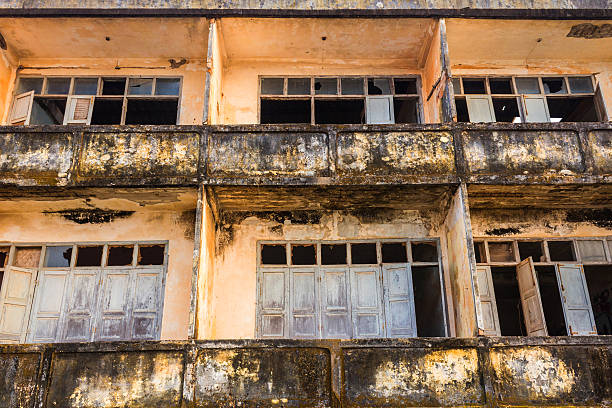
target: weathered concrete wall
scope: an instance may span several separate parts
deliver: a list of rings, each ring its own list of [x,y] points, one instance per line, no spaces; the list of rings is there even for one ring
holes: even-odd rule
[[[297,407],[495,407],[612,406],[612,386],[608,380],[612,372],[612,340],[608,337],[540,338],[417,339],[362,341],[230,341],[209,342],[64,344],[33,346],[4,346],[0,348],[0,369],[5,379],[0,385],[0,400],[6,408],[39,407],[91,407],[108,408],[120,406],[139,407],[247,407],[270,406]]]

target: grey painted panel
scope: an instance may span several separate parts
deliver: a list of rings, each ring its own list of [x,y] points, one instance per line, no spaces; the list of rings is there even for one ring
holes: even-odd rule
[[[272,338],[288,336],[289,334],[288,325],[286,321],[287,293],[289,289],[287,283],[288,269],[275,268],[273,269],[261,269],[259,273],[259,278],[258,287],[259,291],[258,296],[258,332],[260,337],[265,338]]]
[[[315,268],[291,268],[291,280],[289,296],[291,300],[291,336],[294,338],[317,338],[319,334],[318,285]]]
[[[95,270],[84,269],[82,270],[73,270],[70,276],[67,290],[65,308],[65,315],[62,321],[63,327],[63,333],[61,341],[75,342],[82,341],[90,341],[93,334],[95,311],[97,307],[98,289],[98,285],[100,270]]]
[[[495,122],[496,120],[493,108],[491,97],[486,95],[479,95],[477,96],[466,96],[467,105],[470,122],[479,122],[486,123]]]
[[[153,340],[159,338],[159,332],[162,315],[163,295],[163,268],[142,270],[138,269],[132,271],[134,278],[132,298],[133,302],[131,306],[131,315],[129,321],[129,329],[126,335],[133,340]]]
[[[349,271],[348,267],[321,267],[321,290],[322,338],[352,338],[352,331],[350,297]]]
[[[394,123],[394,119],[393,96],[378,96],[374,97],[370,96],[367,99],[367,104],[366,108],[367,114],[367,124],[390,124]]]
[[[582,265],[577,265],[559,264],[556,269],[558,282],[560,287],[562,303],[565,316],[567,331],[569,335],[596,335],[597,331],[589,297],[587,285],[583,270]]]
[[[416,316],[414,302],[414,295],[412,279],[412,273],[410,264],[396,264],[394,265],[384,265],[382,269],[383,277],[385,301],[386,333],[388,337],[416,337],[417,333]]]
[[[132,289],[132,281],[130,272],[127,268],[126,270],[105,270],[103,273],[100,291],[101,300],[100,302],[96,333],[95,337],[97,341],[108,341],[126,339],[128,335],[127,329],[129,316],[130,296]]]
[[[382,293],[380,281],[380,267],[350,267],[351,279],[351,290],[353,333],[353,337],[357,338],[380,337],[384,337],[383,324],[383,316]]]
[[[484,335],[491,336],[500,336],[501,334],[498,315],[495,295],[490,266],[476,266],[478,299],[480,306],[479,311],[481,315],[480,318],[481,327],[484,332]]]
[[[542,96],[529,96],[523,95],[524,109],[525,114],[526,122],[537,123],[541,123],[550,122],[550,117],[546,97]]]

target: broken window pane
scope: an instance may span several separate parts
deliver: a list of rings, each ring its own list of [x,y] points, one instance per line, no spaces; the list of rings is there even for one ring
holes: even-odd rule
[[[574,254],[572,241],[547,241],[550,258],[550,261],[562,261],[575,261],[576,259]]]
[[[126,82],[126,78],[104,78],[102,88],[102,95],[124,95],[125,91]]]
[[[537,241],[533,242],[531,241],[519,241],[518,244],[520,259],[522,260],[532,257],[533,262],[544,262],[546,261],[543,250],[543,241]]]
[[[395,94],[417,94],[417,83],[416,78],[404,78],[400,79],[395,77],[394,82]]]
[[[133,124],[152,125],[172,125],[176,124],[177,119],[178,99],[169,100],[139,99],[128,99],[125,124],[129,125]]]
[[[364,83],[363,78],[342,78],[341,81],[342,95],[364,95]]]
[[[604,241],[596,240],[580,240],[576,241],[578,249],[582,262],[605,262],[606,258],[604,245]]]
[[[462,80],[463,82],[464,94],[487,94],[486,89],[485,82],[484,78],[463,78]]]
[[[261,94],[266,95],[283,95],[284,82],[284,78],[261,78]]]
[[[178,96],[180,92],[180,78],[157,78],[156,80],[155,95],[172,96]]]
[[[260,124],[306,123],[311,123],[311,104],[310,100],[284,100],[262,99],[260,105],[261,110],[260,115]]]
[[[164,255],[165,245],[139,245],[139,252],[137,265],[164,265]]]
[[[316,256],[316,245],[291,245],[292,257],[292,265],[314,265],[317,263]]]
[[[33,101],[30,120],[30,124],[34,125],[59,124],[63,124],[66,105],[66,99],[64,98],[59,99],[55,98],[36,97]]]
[[[74,86],[73,95],[96,95],[97,91],[98,83],[98,78],[75,78],[74,82]]]
[[[85,267],[100,266],[102,261],[103,246],[80,246],[77,248],[77,252],[76,267]]]
[[[16,91],[16,94],[19,94],[32,91],[33,90],[37,94],[41,94],[42,90],[43,82],[43,78],[20,78]]]
[[[491,94],[513,94],[512,86],[512,82],[510,78],[490,78],[489,83]]]
[[[523,77],[521,78],[516,78],[517,93],[522,94],[540,94],[540,90],[539,85],[538,78],[531,78]]]
[[[39,263],[41,251],[41,247],[17,247],[15,250],[15,255],[12,264],[19,267],[33,267],[35,268],[39,266]]]
[[[315,78],[314,88],[316,95],[337,95],[337,78]]]
[[[0,248],[0,268],[4,268],[7,265],[8,261],[9,254],[10,248],[8,247],[2,247],[4,248]]]
[[[134,248],[131,244],[130,246],[108,246],[108,255],[107,266],[123,266],[132,265]]]
[[[428,242],[416,243],[413,242],[411,246],[412,250],[412,258],[413,262],[438,262],[437,247],[436,243],[432,242]]]
[[[46,94],[57,95],[68,95],[70,88],[70,78],[47,78],[46,90]]]
[[[384,263],[407,263],[407,258],[406,243],[402,242],[395,243],[381,243],[382,261]]]
[[[390,80],[386,78],[369,78],[367,82],[368,86],[368,95],[390,95],[391,91]]]
[[[315,123],[320,124],[359,124],[364,123],[365,116],[364,103],[363,99],[320,99],[315,101]]]
[[[286,246],[281,244],[266,244],[261,246],[261,263],[266,265],[286,265],[287,261]]]
[[[351,260],[352,264],[376,264],[377,262],[376,243],[355,243],[351,245]]]
[[[346,244],[321,244],[321,263],[324,265],[336,265],[347,264],[347,253]]]
[[[91,125],[106,125],[121,124],[122,111],[123,103],[123,99],[106,99],[96,98],[94,103],[91,121]]]
[[[511,123],[520,123],[521,119],[518,104],[516,98],[505,98],[493,97],[492,99],[493,107],[495,115],[496,122]]]
[[[462,93],[461,86],[461,79],[459,78],[453,78],[452,81],[453,89],[455,94],[460,94]]]
[[[484,242],[475,242],[474,245],[474,249],[476,261],[478,263],[486,263],[486,255],[484,246]]]
[[[515,262],[514,248],[512,242],[489,242],[488,245],[489,250],[490,262]]]
[[[550,116],[552,122],[597,122],[598,120],[597,110],[593,96],[589,96],[585,97],[571,97],[561,98],[551,97],[547,98],[548,105]]]
[[[567,94],[567,90],[564,78],[560,77],[553,77],[549,78],[542,78],[544,90],[546,94]]]
[[[287,91],[288,95],[310,95],[310,91],[311,83],[310,78],[288,78]]]
[[[45,252],[45,258],[44,267],[69,267],[71,263],[72,252],[73,246],[47,246]]]
[[[568,79],[571,92],[574,93],[593,93],[593,85],[591,77],[569,77]]]
[[[129,78],[128,93],[130,95],[151,95],[153,87],[153,78]]]
[[[394,111],[395,123],[419,123],[418,114],[418,98],[400,99],[395,97],[393,102],[394,104]]]

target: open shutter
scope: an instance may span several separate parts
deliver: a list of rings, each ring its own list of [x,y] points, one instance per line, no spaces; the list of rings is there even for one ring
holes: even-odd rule
[[[159,335],[164,294],[163,291],[163,269],[159,268],[132,270],[134,278],[131,312],[128,323],[129,327],[127,334],[127,339],[134,340],[152,340],[159,339]]]
[[[600,121],[608,121],[609,119],[608,111],[607,110],[605,100],[601,91],[600,85],[598,82],[596,89],[594,99],[596,110]]]
[[[2,288],[0,295],[0,340],[11,342],[24,342],[25,340],[31,304],[31,298],[35,284],[36,276],[36,270],[32,269],[15,267],[6,267],[4,274]]]
[[[288,335],[288,330],[285,319],[286,311],[286,298],[287,286],[286,277],[288,274],[285,269],[279,268],[267,268],[261,270],[259,286],[259,337],[264,338],[281,338]]]
[[[417,337],[417,332],[412,275],[410,264],[399,264],[395,265],[382,265],[385,311],[387,337]]]
[[[322,326],[322,338],[335,338],[346,339],[351,338],[352,332],[350,298],[349,273],[347,267],[323,267],[321,270],[321,304]]]
[[[480,323],[485,336],[500,336],[501,334],[499,322],[491,270],[489,266],[476,266],[477,280],[477,285],[479,301]]]
[[[559,264],[556,268],[558,282],[560,287],[561,296],[568,335],[596,335],[597,331],[588,291],[588,288],[584,274],[582,265],[570,264]]]
[[[366,115],[368,124],[391,124],[395,123],[394,118],[393,96],[369,96],[365,99],[367,100]]]
[[[291,268],[290,272],[291,328],[291,338],[317,338],[319,335],[318,309],[317,304],[318,287],[314,268]]]
[[[380,274],[381,272],[379,267],[367,267],[354,267],[350,268],[351,280],[351,293],[353,332],[353,338],[384,337],[383,317]]]
[[[47,343],[59,341],[62,333],[61,320],[65,299],[66,284],[68,281],[69,271],[65,270],[46,270],[39,273],[39,281],[35,292],[34,307],[31,320],[28,341],[36,343],[43,342]]]
[[[98,286],[100,270],[83,269],[72,271],[69,279],[66,300],[63,332],[62,341],[73,342],[82,342],[91,341],[93,332],[94,324],[95,312],[97,305]]]
[[[30,91],[15,96],[11,107],[8,120],[8,124],[13,125],[29,125],[34,95],[34,91]]]
[[[104,270],[102,273],[102,280],[100,294],[100,305],[98,308],[98,316],[96,326],[96,333],[94,339],[98,341],[126,340],[128,330],[129,310],[133,283],[129,269],[124,270]]]
[[[492,101],[491,97],[487,95],[466,95],[466,100],[470,122],[481,122],[485,123],[496,122]]]
[[[530,257],[521,262],[516,268],[523,312],[528,336],[547,336],[547,331],[546,322],[541,300],[537,276],[533,265],[532,258]]]
[[[550,116],[548,108],[547,101],[545,96],[533,96],[523,95],[522,98],[524,105],[524,110],[525,118],[526,122],[531,123],[541,123],[550,122]]]
[[[64,125],[69,124],[90,124],[92,115],[94,100],[94,96],[70,96],[67,101],[66,110],[64,118]]]

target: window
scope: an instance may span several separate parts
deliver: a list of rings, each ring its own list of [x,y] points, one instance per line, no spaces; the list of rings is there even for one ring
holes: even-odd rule
[[[433,240],[387,240],[381,241],[287,242],[259,242],[257,300],[257,337],[262,338],[337,338],[426,337],[443,337],[447,335],[446,320],[438,242]]]
[[[181,92],[181,78],[161,77],[20,77],[17,82],[16,91],[9,117],[9,124],[19,125],[76,124],[109,125],[118,124],[168,125],[177,123],[179,100]]]
[[[12,245],[0,248],[0,272],[2,289],[0,293],[0,342],[66,342],[158,339],[160,334],[166,267],[166,243],[150,242],[112,243],[69,243],[26,245]]]
[[[260,77],[260,124],[286,124],[290,123],[321,124],[362,124],[419,123],[421,104],[419,91],[420,86],[418,77],[360,77],[348,76],[344,77]]]
[[[517,77],[453,77],[453,85],[456,97],[457,118],[458,122],[503,122],[510,123],[533,122],[592,122],[606,120],[607,114],[603,111],[600,93],[594,88],[594,78],[590,76],[569,76]]]
[[[560,238],[556,239],[531,239],[509,240],[494,239],[476,240],[474,244],[477,264],[477,278],[481,312],[486,335],[577,335],[612,334],[612,303],[610,299],[612,291],[612,255],[610,251],[611,238]],[[560,90],[558,83],[553,90]]]

